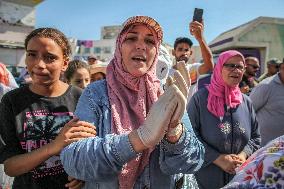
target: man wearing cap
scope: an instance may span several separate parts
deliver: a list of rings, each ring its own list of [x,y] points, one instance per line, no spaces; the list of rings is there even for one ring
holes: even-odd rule
[[[258,80],[260,82],[265,79],[276,74],[279,70],[279,65],[281,62],[280,60],[276,58],[274,58],[270,59],[267,63],[267,73],[266,73],[261,76],[260,77]]]
[[[256,114],[259,125],[261,136],[261,145],[263,146],[273,139],[279,136],[284,135],[284,129],[283,125],[284,121],[284,69],[284,63],[282,62],[279,67],[279,73],[273,76],[266,79],[255,87],[252,91],[250,95]]]
[[[255,77],[256,77],[256,74],[260,67],[258,59],[255,57],[246,57],[245,60],[246,70],[243,76],[242,80],[239,85],[241,92],[245,94],[249,95],[251,91],[257,84],[258,83]]]

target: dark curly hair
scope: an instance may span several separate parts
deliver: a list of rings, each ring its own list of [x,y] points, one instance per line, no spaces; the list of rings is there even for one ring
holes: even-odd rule
[[[64,57],[68,59],[71,54],[71,47],[67,38],[62,32],[54,28],[50,28],[46,27],[47,28],[39,28],[34,30],[26,37],[25,42],[25,50],[27,50],[28,43],[31,39],[35,37],[39,37],[48,38],[54,40],[61,48],[63,52]]]
[[[185,37],[180,37],[176,38],[176,39],[174,43],[174,49],[176,49],[177,45],[181,43],[185,43],[189,45],[190,49],[192,47],[193,43],[189,38]]]
[[[88,70],[89,73],[90,69],[89,71],[89,65],[88,67],[87,63],[84,62],[79,60],[74,60],[70,61],[66,70],[64,73],[64,76],[67,81],[70,81],[73,76],[73,75],[77,69],[84,68]]]

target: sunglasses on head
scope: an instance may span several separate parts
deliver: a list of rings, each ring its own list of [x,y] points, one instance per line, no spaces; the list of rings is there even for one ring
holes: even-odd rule
[[[255,69],[259,69],[260,67],[258,65],[246,64],[248,65]]]
[[[233,64],[229,63],[231,64],[226,64],[222,65],[225,67],[230,71],[235,71],[233,70],[237,69],[241,71],[244,71],[245,69],[246,68],[242,65],[237,64]]]

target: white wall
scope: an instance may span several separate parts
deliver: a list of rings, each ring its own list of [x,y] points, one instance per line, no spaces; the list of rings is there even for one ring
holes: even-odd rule
[[[5,20],[9,22],[7,23],[14,24],[20,21],[20,23],[22,23],[25,25],[30,26],[34,26],[35,24],[35,14],[34,7],[26,6],[13,3],[7,2],[1,0],[0,3],[0,17]]]
[[[0,47],[0,62],[1,62],[7,65],[17,65],[24,66],[24,61],[25,53],[24,49],[13,49]]]

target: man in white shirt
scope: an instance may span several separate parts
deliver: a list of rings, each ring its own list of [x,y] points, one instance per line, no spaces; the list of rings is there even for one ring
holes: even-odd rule
[[[201,52],[204,62],[203,64],[199,63],[190,63],[188,62],[192,54],[192,50],[191,48],[193,44],[191,40],[188,38],[184,37],[180,37],[175,40],[174,47],[172,53],[175,58],[174,62],[173,63],[173,69],[176,69],[176,66],[179,61],[184,61],[187,65],[191,80],[191,85],[188,97],[188,102],[193,95],[197,90],[199,76],[207,73],[212,71],[214,66],[212,53],[203,36],[204,28],[203,23],[200,23],[196,21],[193,22],[191,22],[189,27],[191,35],[193,35],[198,42],[201,50]],[[171,75],[174,70],[170,70],[169,75]]]

